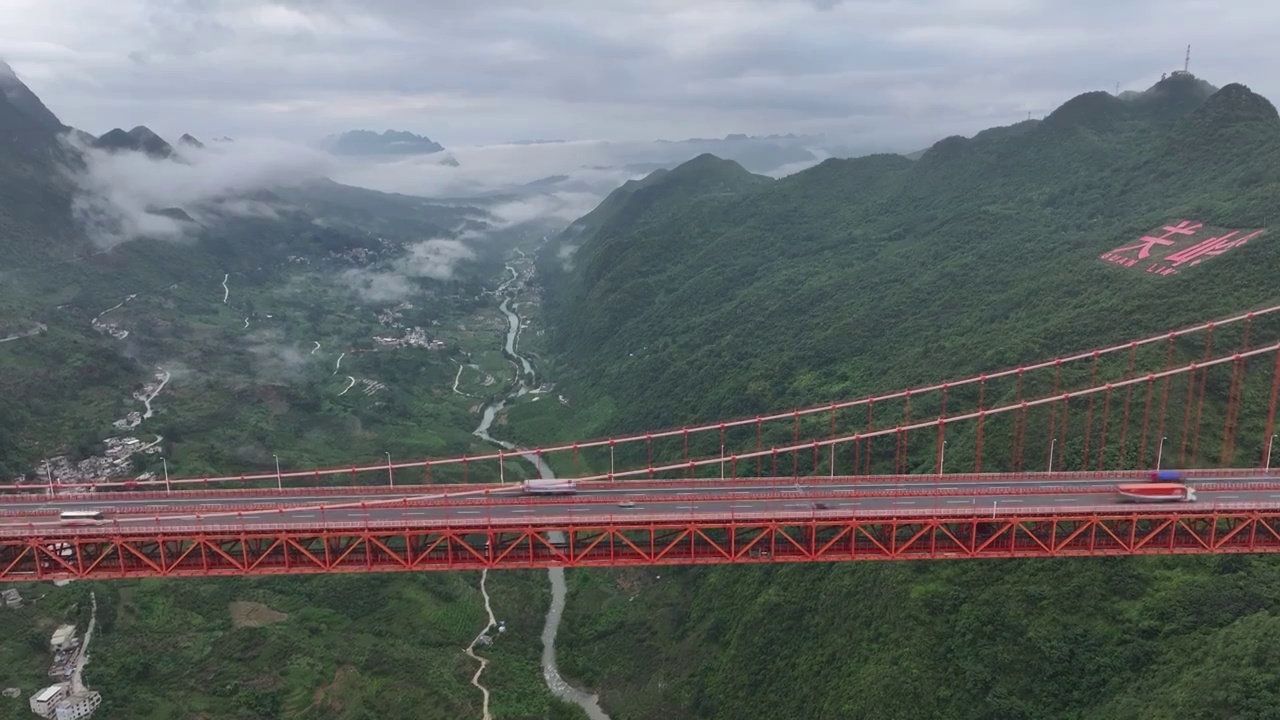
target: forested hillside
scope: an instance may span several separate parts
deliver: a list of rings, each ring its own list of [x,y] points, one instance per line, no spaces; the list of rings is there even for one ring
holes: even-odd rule
[[[1280,207],[1280,119],[1271,103],[1238,84],[1215,89],[1181,73],[1140,94],[1089,93],[1072,99],[1038,123],[941,140],[916,161],[889,155],[832,161],[772,183],[710,156],[624,188],[546,248],[540,257],[561,377],[569,374],[577,436],[782,410],[1001,368],[1158,331],[1277,301],[1280,248],[1268,228]],[[597,687],[616,718],[898,718],[1269,717],[1280,685],[1280,654],[1267,638],[1280,634],[1274,560],[1262,556],[1209,559],[1066,561],[714,569],[574,575],[564,667]],[[1207,234],[1247,241],[1218,245],[1192,263],[1181,245],[1138,240],[1202,222]],[[1261,460],[1253,440],[1246,460]]]

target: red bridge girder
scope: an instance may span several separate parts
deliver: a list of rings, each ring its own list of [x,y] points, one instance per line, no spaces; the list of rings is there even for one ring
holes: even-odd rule
[[[889,560],[931,560],[1280,552],[1280,511],[1276,510],[1189,512],[1138,511],[1107,513],[940,517],[818,518],[803,521],[713,520],[602,523],[586,521],[524,526],[309,528],[101,534],[52,533],[42,536],[0,538],[0,581],[166,577],[539,568]]]

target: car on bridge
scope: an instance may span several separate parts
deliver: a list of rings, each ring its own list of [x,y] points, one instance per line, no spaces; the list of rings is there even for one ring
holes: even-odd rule
[[[536,495],[567,495],[576,493],[576,483],[571,481],[555,480],[528,480],[522,484],[523,491],[527,494]]]
[[[60,514],[60,521],[66,524],[81,525],[92,524],[96,524],[103,521],[103,515],[101,511],[93,510],[85,510],[83,511],[74,510],[70,511],[65,511]]]

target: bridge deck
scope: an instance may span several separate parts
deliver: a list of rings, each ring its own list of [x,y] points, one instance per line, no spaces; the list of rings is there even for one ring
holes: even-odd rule
[[[531,519],[477,519],[443,526],[387,522],[237,526],[229,525],[143,531],[106,527],[53,529],[39,535],[0,537],[0,581],[371,572],[621,566],[932,559],[1061,557],[1280,552],[1280,509],[1260,504],[1195,504],[1170,507],[1037,508],[988,511],[958,510],[934,516],[922,511],[882,511],[855,515],[834,511],[751,516],[707,513],[644,517],[554,517]]]

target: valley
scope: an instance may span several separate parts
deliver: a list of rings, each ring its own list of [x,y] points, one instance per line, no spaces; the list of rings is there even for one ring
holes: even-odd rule
[[[386,578],[365,589],[384,601],[313,605],[302,586],[318,583],[314,592],[322,592],[329,579],[283,579],[265,584],[213,581],[195,596],[188,596],[181,627],[168,627],[171,615],[149,616],[149,603],[169,603],[174,589],[172,583],[71,584],[29,610],[24,619],[11,615],[2,618],[15,633],[37,618],[74,616],[81,589],[90,587],[115,613],[95,643],[94,663],[86,670],[91,687],[103,687],[105,717],[168,717],[171,693],[190,694],[209,663],[225,661],[219,640],[232,617],[219,609],[247,599],[287,613],[289,621],[258,629],[251,625],[231,633],[260,635],[261,653],[280,643],[306,642],[308,663],[336,664],[336,670],[322,670],[346,679],[316,699],[308,693],[281,694],[274,690],[239,696],[229,706],[218,692],[208,697],[207,717],[274,717],[277,712],[315,718],[342,706],[354,718],[364,703],[370,712],[393,713],[403,707],[439,708],[439,717],[484,716],[481,697],[461,691],[475,682],[484,687],[493,717],[531,717],[513,708],[545,707],[552,702],[538,663],[555,667],[543,652],[540,629],[554,634],[558,611],[541,620],[537,597],[547,597],[547,575],[504,572],[486,579],[483,576]],[[208,388],[258,379],[270,388],[302,383],[306,390],[331,399],[343,398],[345,382],[333,375],[334,358],[345,353],[328,354],[322,348],[355,342],[352,326],[370,334],[401,334],[410,322],[422,322],[446,347],[445,353],[428,348],[365,346],[346,356],[341,365],[357,377],[388,385],[380,393],[350,394],[377,410],[380,396],[420,392],[431,403],[416,414],[406,414],[396,420],[401,427],[418,427],[424,432],[456,433],[460,441],[481,452],[487,443],[498,441],[487,432],[497,418],[505,427],[504,403],[544,399],[529,390],[537,390],[533,364],[521,352],[520,328],[539,322],[526,314],[538,308],[528,295],[516,294],[529,281],[533,263],[518,253],[503,268],[494,289],[481,289],[476,303],[470,297],[456,299],[465,308],[450,311],[450,299],[428,297],[394,303],[388,309],[368,313],[371,319],[347,324],[339,334],[318,334],[315,327],[291,327],[291,321],[304,324],[291,293],[239,284],[224,316],[223,343],[232,346],[239,331],[235,320],[247,304],[259,308],[261,320],[271,323],[279,345],[300,348],[296,357],[303,360],[294,376],[232,374],[234,360],[246,353],[184,359],[177,377],[161,375],[139,392],[135,402],[153,401],[154,417],[136,413],[142,431],[173,416],[201,412],[198,391],[185,384]],[[442,671],[456,673],[440,684],[386,703],[367,694],[392,679],[384,672],[333,653],[341,636],[347,642],[385,642],[384,633],[395,632],[404,645],[401,651],[420,659],[417,662],[442,662]],[[163,347],[163,340],[149,337],[158,311],[138,297],[117,320],[135,342]],[[459,649],[478,624],[463,619],[474,614],[477,619],[496,612],[503,621],[503,634],[489,628],[490,643],[477,645],[466,654],[493,664],[481,673],[459,662],[467,657]],[[204,440],[179,431],[180,442],[167,441],[169,472],[194,462],[212,463],[198,455]],[[150,670],[130,681],[136,667],[123,659],[134,655],[138,644],[158,641],[154,633],[163,632],[172,646],[167,650],[142,653]],[[0,682],[23,687],[22,667],[36,667],[41,653],[15,648],[13,671]],[[412,370],[415,386],[432,377],[438,386],[407,388],[384,373],[386,368]],[[163,658],[212,643],[213,654],[167,665]],[[476,397],[454,393],[458,375],[448,367],[462,363],[473,372],[459,381]],[[156,456],[140,453],[128,471],[147,473]],[[278,450],[283,461],[289,453],[308,453],[287,435]],[[305,620],[325,605],[337,612],[317,626]],[[414,611],[390,625],[388,612],[408,613],[411,607],[437,608],[423,616]],[[52,466],[57,480],[63,483],[77,478],[59,464]],[[332,311],[353,319],[359,312],[354,305],[336,305]],[[313,432],[309,442],[340,443],[336,437]],[[364,408],[335,406],[332,414],[361,413]],[[366,620],[345,614],[383,607]],[[392,597],[412,598],[412,604],[396,610]],[[439,309],[428,318],[414,313],[420,306]],[[319,337],[304,354],[301,337]],[[272,684],[302,680],[292,672]],[[420,629],[406,635],[403,622],[411,622]],[[201,707],[203,695],[190,696],[192,707]],[[460,418],[457,426],[444,425],[440,418]],[[480,423],[470,442],[466,425]],[[557,693],[571,692],[556,676]],[[316,295],[306,296],[309,310],[315,310]],[[517,316],[508,306],[518,303],[525,317]],[[559,602],[563,603],[563,576],[559,580]],[[332,290],[325,297],[335,300],[342,295]],[[570,719],[567,707],[556,711]],[[322,419],[312,410],[311,423]],[[489,397],[481,408],[477,397]]]
[[[790,138],[768,153],[738,135],[672,146],[731,150],[742,163],[704,152],[682,163],[653,163],[570,223],[512,188],[447,200],[379,192],[323,180],[221,184],[185,199],[147,187],[140,197],[121,195],[129,167],[194,183],[203,146],[192,138],[175,149],[142,125],[69,144],[60,120],[1,98],[0,225],[0,485],[81,485],[103,478],[199,477],[327,466],[511,451],[502,466],[426,468],[422,482],[492,482],[612,472],[613,453],[543,459],[528,448],[820,405],[1030,363],[1275,303],[1280,252],[1271,226],[1280,195],[1280,116],[1271,102],[1239,83],[1217,88],[1184,70],[1140,92],[1083,92],[1040,118],[938,141],[920,154],[830,158],[792,174],[751,171],[819,159]],[[94,622],[93,654],[83,680],[104,693],[96,718],[137,720],[416,719],[551,720],[894,718],[1270,718],[1280,694],[1280,563],[1268,555],[1209,553],[1193,557],[1123,557],[579,569],[156,579],[21,585],[24,607],[0,609],[0,687],[30,690],[47,682],[49,628]],[[1254,440],[1271,431],[1264,384],[1208,381],[1206,372],[1173,399],[1237,409],[1228,422]],[[344,154],[434,155],[431,172],[460,165],[440,144],[413,133],[360,131],[328,141]],[[1050,447],[1064,471],[1147,462],[1148,450],[1090,449],[1088,429]],[[893,457],[866,458],[866,473],[941,473],[944,452],[902,439]],[[799,413],[791,427],[720,441],[720,458],[801,436]],[[947,460],[961,467],[980,464],[982,446],[957,429]],[[1240,466],[1270,463],[1269,447],[1252,442],[1220,451]],[[1169,338],[1166,365],[1201,358],[1201,347]],[[1216,448],[1184,446],[1179,465],[1211,468]],[[797,476],[821,467],[817,446],[791,460]],[[990,403],[1023,400],[1021,373],[1015,390],[991,391]],[[0,716],[27,717],[24,702],[5,697]],[[1247,332],[1218,334],[1218,346],[1248,346]],[[986,472],[1011,470],[1011,459],[997,459]]]

